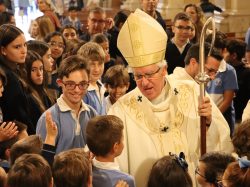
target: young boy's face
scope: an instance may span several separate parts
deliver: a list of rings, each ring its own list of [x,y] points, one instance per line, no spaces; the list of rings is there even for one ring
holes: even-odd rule
[[[103,73],[104,69],[104,63],[100,63],[99,61],[91,61],[90,64],[90,82],[97,82],[97,79],[98,81],[101,77]]]
[[[69,14],[70,18],[74,20],[77,16],[78,12],[74,10],[70,10],[72,11],[69,11]]]
[[[125,94],[129,87],[129,85],[120,85],[117,87],[112,87],[109,85],[107,85],[107,90],[110,96],[111,101],[115,103],[117,100]]]
[[[177,20],[172,28],[173,32],[175,35],[174,34],[174,39],[178,42],[187,42],[191,33],[192,25],[191,21]]]
[[[81,102],[84,95],[86,94],[87,90],[86,84],[88,84],[88,75],[86,71],[87,70],[77,70],[75,71],[70,73],[68,77],[64,76],[62,80],[58,80],[58,84],[62,89],[63,94],[63,98],[67,104],[71,107],[79,106],[77,105],[81,104]]]

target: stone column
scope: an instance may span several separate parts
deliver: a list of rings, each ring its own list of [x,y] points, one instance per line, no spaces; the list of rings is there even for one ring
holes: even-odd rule
[[[223,8],[224,12],[221,14],[217,13],[216,12],[214,18],[215,16],[216,25],[217,29],[223,32],[228,33],[235,33],[235,37],[241,38],[245,37],[245,34],[247,30],[250,25],[250,5],[249,0],[215,0],[215,3],[219,5]]]
[[[167,0],[167,2],[166,2],[163,0],[161,1],[168,5],[166,7],[165,11],[166,10],[164,15],[165,15],[167,16],[163,18],[174,20],[173,19],[177,13],[181,12],[181,10],[182,12],[185,5],[185,1],[183,0]]]
[[[126,9],[127,10],[134,11],[138,8],[140,8],[140,1],[138,0],[126,0],[126,2],[125,0],[121,6],[121,9]]]
[[[157,9],[161,14],[161,15],[165,20],[167,17],[167,10],[168,0],[159,0],[158,7],[157,5]]]

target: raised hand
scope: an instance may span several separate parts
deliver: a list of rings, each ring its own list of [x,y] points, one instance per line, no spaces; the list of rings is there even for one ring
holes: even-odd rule
[[[119,180],[116,185],[115,187],[129,187],[129,186],[125,181],[121,180]]]
[[[55,122],[54,122],[52,118],[51,113],[50,111],[46,111],[45,117],[46,121],[46,129],[47,133],[46,135],[45,142],[43,143],[55,146],[55,143],[58,132],[57,126]]]
[[[18,132],[17,127],[14,122],[3,122],[0,126],[0,142],[11,139],[12,138],[17,135],[19,131]]]

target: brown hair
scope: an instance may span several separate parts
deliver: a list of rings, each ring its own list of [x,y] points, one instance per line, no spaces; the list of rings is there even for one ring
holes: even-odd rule
[[[17,142],[11,147],[10,154],[10,164],[12,165],[14,164],[16,159],[22,155],[26,153],[31,153],[40,154],[42,150],[42,145],[43,145],[41,137],[37,135],[31,135],[27,137],[23,139],[22,139]]]
[[[22,132],[27,130],[27,125],[24,124],[18,121],[12,121],[14,122],[16,127],[19,132],[17,135],[10,139],[4,141],[0,143],[0,158],[3,159],[8,160],[8,158],[6,158],[5,152],[6,150],[11,148],[20,138],[19,134]],[[7,123],[6,124],[7,126]]]
[[[66,46],[64,54],[62,56],[63,60],[64,59],[73,55],[76,55],[78,50],[79,50],[80,47],[86,43],[85,41],[78,39],[74,39],[70,40],[67,40],[66,42]]]
[[[36,17],[37,24],[38,22],[39,31],[38,35],[36,39],[43,40],[44,40],[44,39],[48,33],[56,32],[55,31],[55,27],[51,20],[48,16],[41,16],[37,18]]]
[[[105,42],[109,42],[109,41],[106,35],[102,33],[96,33],[98,34],[94,34],[92,37],[91,41],[96,43],[101,44]]]
[[[89,75],[89,69],[87,65],[87,60],[78,55],[75,55],[68,57],[63,60],[60,65],[58,69],[58,77],[59,79],[63,79],[64,76],[67,77],[69,76],[69,74],[75,71],[80,70],[85,70]]]
[[[40,112],[44,112],[46,110],[45,103],[43,103],[43,96],[45,97],[46,97],[44,87],[46,79],[46,73],[44,69],[44,64],[42,58],[39,54],[34,51],[29,50],[27,53],[27,55],[25,61],[25,67],[27,74],[27,82],[29,86],[28,89],[28,91],[31,95],[38,107],[40,111]],[[35,61],[39,61],[42,62],[43,68],[43,81],[42,85],[35,85],[31,77],[32,67],[32,66]],[[42,94],[44,95],[42,96],[41,96]]]
[[[150,173],[149,178],[147,185],[147,187],[166,187],[164,186],[173,187],[177,186],[180,187],[192,187],[192,181],[190,176],[188,172],[182,168],[174,156],[165,156],[155,162]]]
[[[126,68],[122,65],[117,65],[110,67],[106,72],[103,78],[103,83],[104,83],[111,86],[113,88],[123,85],[129,85],[130,79],[127,68]]]
[[[52,181],[52,175],[50,167],[46,160],[41,156],[37,154],[25,154],[21,156],[15,161],[15,163],[11,168],[8,173],[8,177],[7,182],[8,187],[48,187],[51,185]]]
[[[195,10],[197,14],[197,21],[198,22],[194,23],[197,29],[197,33],[199,38],[204,24],[203,22],[204,18],[204,16],[202,10],[200,7],[194,4],[187,4],[184,9],[184,10],[186,13],[186,9],[190,7],[193,7]]]
[[[244,168],[240,168],[238,161],[235,162],[231,163],[230,163],[224,173],[222,181],[223,180],[225,180],[227,184],[227,187],[249,187],[250,185],[250,168],[248,167]]]
[[[235,152],[241,157],[243,156],[247,156],[249,160],[250,158],[250,138],[249,140],[250,134],[250,120],[245,120],[247,121],[243,121],[240,125],[237,125],[234,131],[232,139],[232,144],[233,142]]]
[[[219,180],[221,180],[221,177],[226,169],[228,164],[235,161],[235,159],[232,155],[220,152],[211,152],[209,153],[203,154],[199,160],[201,162],[205,164],[205,170],[204,175],[207,181],[207,182],[212,183],[216,185]]]
[[[175,24],[177,20],[190,21],[191,21],[191,18],[190,17],[187,13],[183,12],[179,12],[181,13],[177,13],[175,17],[174,16],[173,25]]]
[[[91,166],[91,164],[87,155],[84,151],[83,149],[77,148],[79,149],[74,149],[62,152],[55,156],[55,158],[52,169],[54,181],[56,187],[65,187],[63,186],[72,187],[82,187],[87,186],[90,177],[92,173]]]
[[[78,50],[77,54],[83,56],[85,58],[89,59],[89,62],[93,61],[97,61],[101,64],[105,62],[105,53],[102,47],[96,43],[92,42],[87,42],[86,44],[82,45],[80,49]]]
[[[107,115],[105,116],[97,116],[91,119],[88,123],[86,129],[86,141],[89,148],[91,152],[97,156],[106,156],[111,151],[113,147],[116,142],[120,143],[124,126],[123,127],[123,123],[121,119],[113,115]]]

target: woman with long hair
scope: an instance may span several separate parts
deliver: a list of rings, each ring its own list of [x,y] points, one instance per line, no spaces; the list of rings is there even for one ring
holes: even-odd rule
[[[35,52],[30,50],[27,54],[25,62],[25,67],[27,74],[27,82],[29,85],[28,91],[32,105],[33,110],[33,114],[31,117],[35,124],[36,123],[43,112],[54,104],[55,100],[51,97],[47,90],[46,86],[46,73],[44,70],[44,66],[43,61],[40,55]]]
[[[5,85],[3,95],[0,101],[0,105],[3,113],[3,121],[12,121],[16,120],[22,122],[28,126],[27,130],[29,134],[34,134],[36,129],[36,124],[32,123],[30,117],[32,113],[32,109],[30,106],[27,96],[26,87],[27,87],[26,78],[26,73],[24,67],[25,59],[27,54],[27,50],[26,41],[24,34],[20,29],[13,25],[9,24],[5,24],[0,27],[0,66],[4,71],[6,75],[7,84]]]
[[[55,7],[51,1],[52,0],[37,0],[38,9],[46,16],[48,16],[53,24],[55,28],[55,30],[59,31],[61,27],[61,24],[58,17],[57,16],[55,12]]]
[[[44,41],[44,37],[45,38],[47,34],[54,32],[55,32],[55,30],[54,26],[52,22],[48,16],[41,16],[35,19],[36,23],[37,21],[38,27],[38,31],[37,35],[35,39],[40,41]]]

